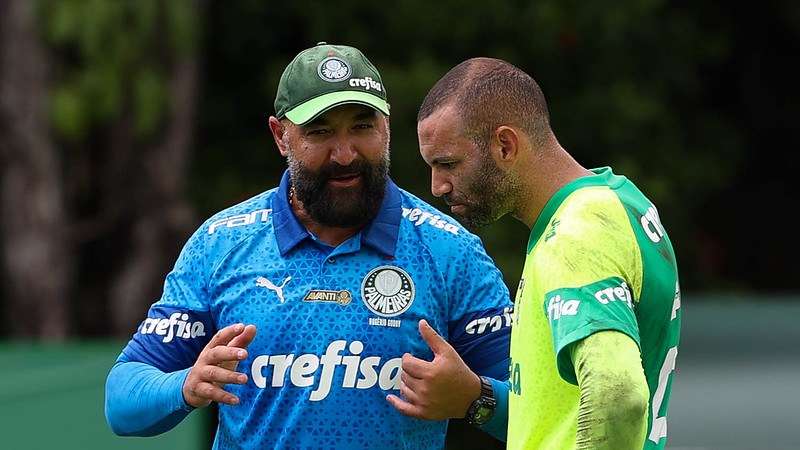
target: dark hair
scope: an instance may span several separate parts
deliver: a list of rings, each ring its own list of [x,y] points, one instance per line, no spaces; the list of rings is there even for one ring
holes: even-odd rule
[[[539,86],[533,78],[517,67],[505,61],[491,58],[472,58],[457,65],[443,76],[431,89],[423,101],[418,114],[417,121],[422,121],[439,108],[453,104],[460,113],[466,134],[480,144],[486,144],[492,131],[501,125],[512,125],[520,128],[528,134],[531,139],[540,142],[550,130],[548,108],[543,94]]]

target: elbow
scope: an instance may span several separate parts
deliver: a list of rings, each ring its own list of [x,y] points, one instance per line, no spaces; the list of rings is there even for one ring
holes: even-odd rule
[[[115,435],[124,437],[135,436],[145,437],[155,435],[155,433],[148,432],[148,430],[134,427],[134,424],[141,422],[141,418],[137,417],[137,412],[130,407],[126,407],[125,402],[120,399],[115,399],[113,395],[110,396],[107,388],[106,393],[106,398],[104,408],[106,421],[110,429]]]
[[[626,389],[622,392],[610,397],[617,407],[611,410],[618,413],[617,419],[626,423],[642,423],[647,420],[648,397],[646,385],[644,391],[641,389]]]
[[[132,430],[126,429],[125,425],[127,421],[122,417],[125,415],[120,401],[116,397],[114,391],[111,387],[112,381],[112,376],[110,373],[106,383],[105,392],[104,412],[106,421],[113,433],[119,436],[129,436],[133,435]]]
[[[120,436],[133,436],[135,435],[132,431],[125,429],[122,422],[117,420],[109,413],[108,408],[106,408],[106,420],[110,428],[115,435]]]
[[[600,398],[606,399],[609,406],[608,410],[611,416],[611,420],[618,423],[639,424],[646,422],[649,397],[649,391],[643,373],[642,376],[636,376],[620,377],[617,383],[610,383],[607,387],[601,394]]]
[[[141,422],[137,418],[136,404],[131,395],[130,388],[130,380],[125,374],[121,363],[117,363],[108,374],[105,386],[104,412],[106,421],[113,433],[119,436],[142,436],[141,430],[136,429],[131,425]]]

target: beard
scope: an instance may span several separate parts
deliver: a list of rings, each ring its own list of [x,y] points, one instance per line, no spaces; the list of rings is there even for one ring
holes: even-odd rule
[[[518,183],[501,170],[488,155],[488,149],[481,151],[482,158],[481,165],[461,193],[444,195],[444,200],[448,205],[459,204],[464,205],[464,212],[460,214],[454,213],[456,219],[469,230],[474,232],[498,220],[512,209],[510,205],[518,189]]]
[[[357,159],[346,167],[334,162],[324,165],[317,172],[310,169],[292,156],[293,152],[289,152],[288,162],[290,177],[298,200],[302,203],[305,210],[314,221],[325,226],[341,228],[352,228],[366,225],[376,216],[382,204],[389,171],[388,146],[381,159],[376,163],[371,163],[363,159]],[[356,186],[339,188],[331,186],[328,182],[332,178],[343,175],[360,175],[360,182]]]

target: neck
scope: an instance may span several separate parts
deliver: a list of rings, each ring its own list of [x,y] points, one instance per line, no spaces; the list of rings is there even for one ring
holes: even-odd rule
[[[328,245],[335,247],[348,239],[357,233],[360,229],[360,227],[343,228],[327,226],[316,222],[305,209],[302,203],[297,198],[292,188],[289,197],[289,203],[295,215],[304,227],[321,241]]]
[[[516,218],[532,229],[536,221],[547,203],[558,190],[575,179],[593,174],[579,164],[556,142],[552,148],[545,150],[536,149],[528,154],[536,154],[523,163],[520,173],[526,175],[520,177],[521,183],[521,192],[516,206],[512,214]]]

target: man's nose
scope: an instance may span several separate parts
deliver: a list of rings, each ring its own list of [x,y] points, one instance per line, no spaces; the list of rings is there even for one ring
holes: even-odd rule
[[[342,166],[348,166],[356,159],[358,154],[352,141],[345,137],[335,139],[332,143],[333,148],[331,149],[330,160]]]
[[[439,197],[446,194],[450,193],[452,190],[452,184],[444,177],[437,173],[437,172],[434,168],[431,175],[431,191],[434,196]]]

